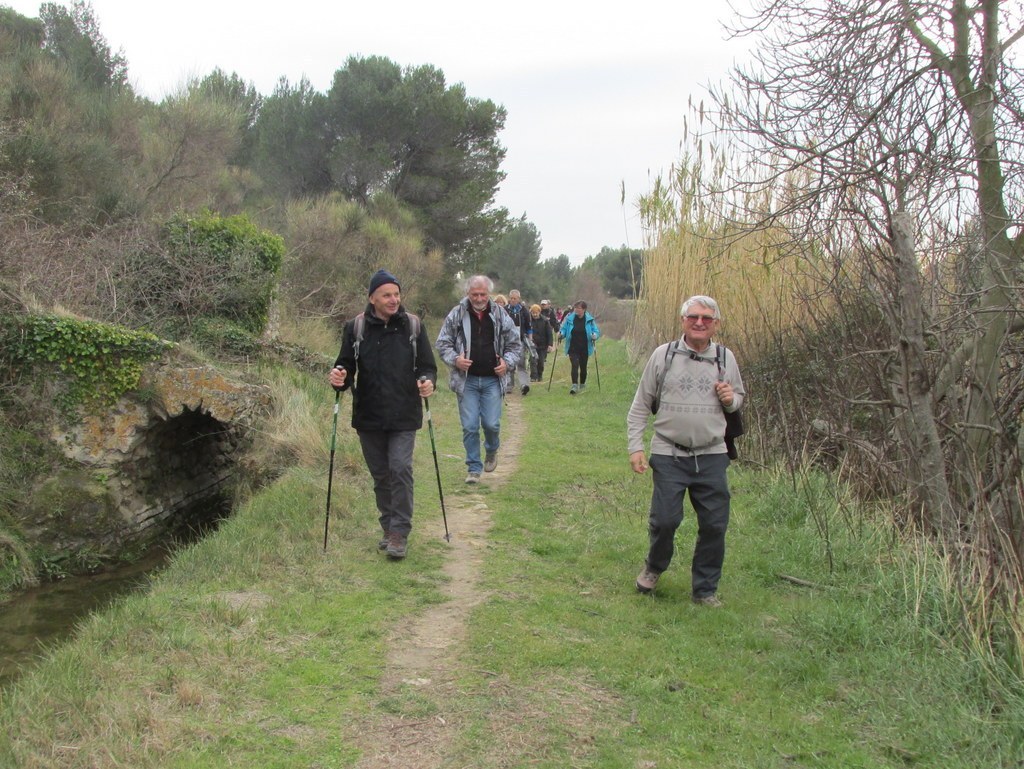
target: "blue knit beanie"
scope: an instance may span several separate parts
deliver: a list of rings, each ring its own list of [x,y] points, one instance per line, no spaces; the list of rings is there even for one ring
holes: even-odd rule
[[[371,278],[369,285],[368,295],[372,295],[380,286],[390,283],[394,284],[400,288],[400,284],[397,278],[386,270],[382,269],[376,272]]]

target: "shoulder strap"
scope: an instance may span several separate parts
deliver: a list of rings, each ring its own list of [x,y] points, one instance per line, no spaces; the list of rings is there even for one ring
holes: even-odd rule
[[[660,404],[660,399],[663,386],[665,380],[673,359],[678,350],[678,341],[672,341],[667,347],[665,355],[665,363],[662,371],[658,378],[656,391],[654,401],[656,404]]]
[[[421,321],[419,317],[412,313],[407,313],[408,322],[410,333],[410,342],[413,354],[413,368],[415,369],[417,363],[418,341],[418,337],[421,326]]]
[[[358,364],[360,345],[363,339],[365,324],[365,318],[364,313],[360,312],[354,319],[353,332],[354,330],[353,352],[356,363]]]

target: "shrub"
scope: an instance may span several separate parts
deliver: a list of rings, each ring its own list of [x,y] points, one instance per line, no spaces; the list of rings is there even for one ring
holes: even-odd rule
[[[259,228],[243,215],[225,217],[207,211],[194,215],[177,214],[162,228],[159,254],[137,254],[134,259],[135,301],[146,315],[163,326],[174,318],[184,319],[186,328],[190,328],[201,318],[219,318],[231,321],[250,333],[260,334],[266,326],[284,254],[284,241],[278,236]]]
[[[169,347],[167,343],[150,334],[94,321],[85,321],[49,315],[0,317],[0,357],[15,371],[49,369],[50,376],[36,378],[40,381],[52,380],[60,385],[55,402],[67,413],[81,405],[107,405],[116,401],[121,395],[137,386],[144,363],[157,359]]]
[[[257,354],[260,350],[259,342],[250,331],[231,321],[219,318],[203,318],[193,324],[190,334],[190,339],[205,349],[233,356],[248,356]]]

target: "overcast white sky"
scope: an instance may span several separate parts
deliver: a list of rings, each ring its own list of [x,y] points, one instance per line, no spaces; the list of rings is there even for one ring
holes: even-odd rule
[[[721,81],[742,51],[738,43],[727,41],[720,22],[732,15],[727,0],[632,0],[603,7],[575,0],[513,0],[504,4],[475,0],[416,2],[405,0],[296,0],[274,3],[263,0],[181,0],[153,3],[142,0],[91,0],[107,44],[127,57],[130,78],[137,91],[157,101],[192,77],[201,77],[218,67],[253,83],[260,93],[269,95],[282,75],[294,84],[304,75],[320,93],[329,90],[334,74],[350,55],[382,55],[404,67],[430,64],[444,71],[448,84],[463,83],[470,97],[493,100],[507,109],[506,127],[499,137],[508,152],[502,169],[508,174],[495,202],[536,224],[542,238],[542,260],[566,254],[574,264],[606,246],[643,246],[643,237],[633,201],[648,188],[652,179],[678,159],[687,98],[702,98],[708,81]],[[0,0],[24,15],[37,18],[41,3],[36,0]],[[620,204],[620,185],[625,182],[626,208]]]

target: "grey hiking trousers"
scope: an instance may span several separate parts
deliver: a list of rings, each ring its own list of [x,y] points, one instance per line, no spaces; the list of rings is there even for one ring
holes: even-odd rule
[[[375,500],[381,527],[384,532],[394,531],[407,536],[412,529],[413,501],[413,453],[416,431],[358,431],[362,452],[374,484]]]
[[[697,519],[697,536],[691,566],[691,590],[694,597],[699,598],[716,593],[721,576],[725,553],[725,536],[729,518],[730,496],[726,473],[730,461],[726,453],[694,456],[652,454],[648,460],[653,473],[653,488],[649,519],[650,545],[646,563],[651,570],[660,573],[668,569],[674,553],[674,536],[684,517],[683,507],[684,497],[688,491]]]

